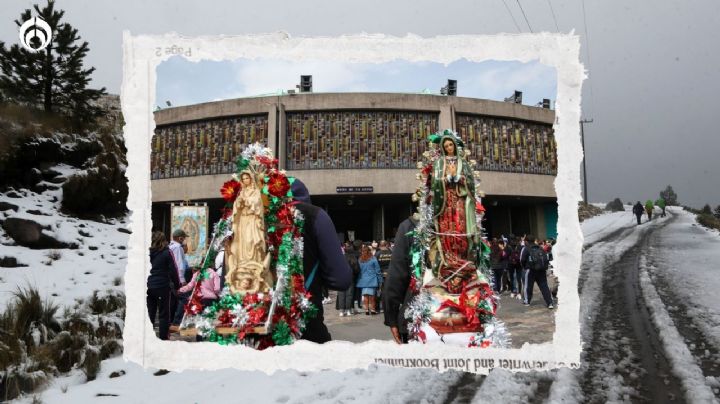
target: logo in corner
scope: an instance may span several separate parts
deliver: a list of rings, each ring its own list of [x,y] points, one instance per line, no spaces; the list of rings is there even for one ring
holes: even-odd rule
[[[40,51],[46,48],[52,39],[52,30],[48,23],[39,17],[33,17],[22,24],[19,31],[20,44],[29,51],[34,52]]]

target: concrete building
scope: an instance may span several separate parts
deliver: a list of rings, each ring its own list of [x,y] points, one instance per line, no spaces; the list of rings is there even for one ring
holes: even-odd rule
[[[208,203],[210,210],[210,224],[218,220],[223,203],[218,190],[235,170],[235,159],[248,143],[260,141],[274,150],[282,168],[303,181],[309,188],[315,205],[325,208],[333,219],[340,237],[347,239],[350,232],[362,240],[392,238],[397,227],[411,212],[410,196],[417,188],[416,163],[427,147],[427,135],[450,127],[458,132],[482,172],[480,187],[485,193],[484,204],[487,210],[485,227],[489,235],[532,233],[544,238],[556,236],[557,208],[554,182],[557,170],[556,146],[552,129],[555,113],[550,109],[472,98],[418,94],[362,93],[300,93],[287,95],[236,99],[160,110],[155,113],[156,130],[152,141],[151,164],[153,220],[156,227],[169,230],[170,204],[183,201]]]

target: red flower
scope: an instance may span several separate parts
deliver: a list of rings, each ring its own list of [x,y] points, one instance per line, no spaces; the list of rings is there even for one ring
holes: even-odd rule
[[[225,182],[221,188],[221,194],[225,201],[230,202],[234,201],[238,193],[242,187],[240,182],[233,180]]]
[[[290,189],[290,184],[286,176],[278,172],[273,172],[269,175],[268,186],[268,192],[272,195],[276,197],[284,197]]]
[[[422,169],[421,173],[426,176],[432,171],[432,164],[428,164]]]
[[[483,340],[481,343],[481,347],[484,348],[489,347],[491,343],[490,340]]]
[[[484,207],[481,203],[476,201],[475,208],[477,213],[485,212],[485,208]]]

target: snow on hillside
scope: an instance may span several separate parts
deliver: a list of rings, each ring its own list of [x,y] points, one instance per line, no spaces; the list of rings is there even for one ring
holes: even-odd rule
[[[106,223],[74,218],[60,213],[60,202],[63,191],[55,184],[45,183],[58,189],[49,189],[40,194],[25,189],[14,192],[21,198],[0,194],[0,203],[5,202],[18,207],[17,211],[10,209],[0,212],[0,219],[14,218],[31,220],[43,226],[43,233],[63,243],[76,244],[78,248],[36,249],[13,245],[13,241],[0,226],[0,257],[14,257],[21,266],[12,268],[0,267],[0,307],[4,307],[19,287],[36,286],[45,297],[51,297],[54,302],[67,307],[73,307],[78,299],[86,299],[96,290],[115,289],[123,291],[122,280],[126,265],[128,233],[119,231],[126,228],[126,221],[111,219]],[[82,170],[61,164],[51,168],[66,178]]]
[[[53,380],[45,391],[37,394],[44,403],[77,402],[94,402],[103,397],[113,398],[122,402],[151,402],[156,403],[238,401],[239,397],[248,402],[314,403],[357,402],[398,402],[443,401],[452,394],[449,389],[460,384],[462,374],[456,372],[438,373],[433,370],[412,370],[371,366],[368,370],[308,372],[281,371],[271,375],[233,370],[172,372],[155,376],[155,371],[117,358],[104,360],[96,381],[86,383],[80,371]],[[647,232],[665,225],[661,238],[662,248],[653,250],[657,256],[650,273],[660,267],[674,282],[677,290],[689,303],[688,315],[697,318],[720,341],[720,306],[713,295],[720,286],[720,279],[708,270],[717,261],[720,248],[720,235],[694,224],[694,215],[675,209],[671,211],[680,218],[671,223],[667,218],[638,226],[627,206],[625,212],[605,213],[588,219],[581,224],[586,246],[583,265],[601,268],[616,260]],[[62,258],[49,266],[43,264],[47,259],[45,252],[4,246],[1,255],[11,252],[30,267],[0,269],[2,298],[28,279],[60,296],[53,298],[70,305],[76,298],[88,298],[93,289],[114,288],[113,279],[123,274],[126,251],[120,248],[127,242],[127,235],[118,231],[124,223],[103,224],[58,216],[46,218],[28,214],[27,209],[55,211],[58,202],[52,202],[53,193],[49,191],[40,196],[34,193],[25,198],[20,211],[1,213],[33,218],[40,223],[50,225],[52,233],[66,240],[80,243],[78,250],[61,250]],[[478,386],[474,401],[483,402],[489,399],[525,401],[543,389],[549,389],[549,402],[583,398],[577,371],[564,369],[551,373],[517,374],[496,370]],[[592,305],[600,294],[602,271],[588,271],[583,287],[582,319],[585,327],[592,322]],[[616,388],[618,400],[625,396],[623,383],[620,379]],[[0,200],[16,204],[20,200],[1,196]],[[33,396],[27,396],[17,402],[30,402]],[[80,236],[80,231],[92,233],[93,237]],[[91,274],[85,274],[86,268],[92,268]],[[91,251],[90,246],[100,247]]]

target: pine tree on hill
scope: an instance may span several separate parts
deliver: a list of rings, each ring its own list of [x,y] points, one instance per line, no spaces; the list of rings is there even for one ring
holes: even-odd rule
[[[49,112],[62,114],[72,119],[73,126],[80,130],[105,112],[94,102],[105,93],[105,88],[97,89],[87,88],[95,67],[84,68],[83,61],[89,50],[87,41],[80,42],[79,32],[68,23],[61,21],[65,11],[55,9],[55,1],[49,0],[47,4],[42,10],[37,4],[33,6],[35,13],[49,24],[53,32],[52,40],[46,48],[38,52],[31,52],[17,44],[6,47],[5,43],[0,40],[0,100],[31,106]],[[18,27],[25,21],[33,17],[31,10],[27,8],[15,22]]]
[[[660,190],[659,196],[665,200],[667,206],[677,206],[677,195],[674,191],[672,187],[673,186],[668,185],[665,190],[661,191]]]

